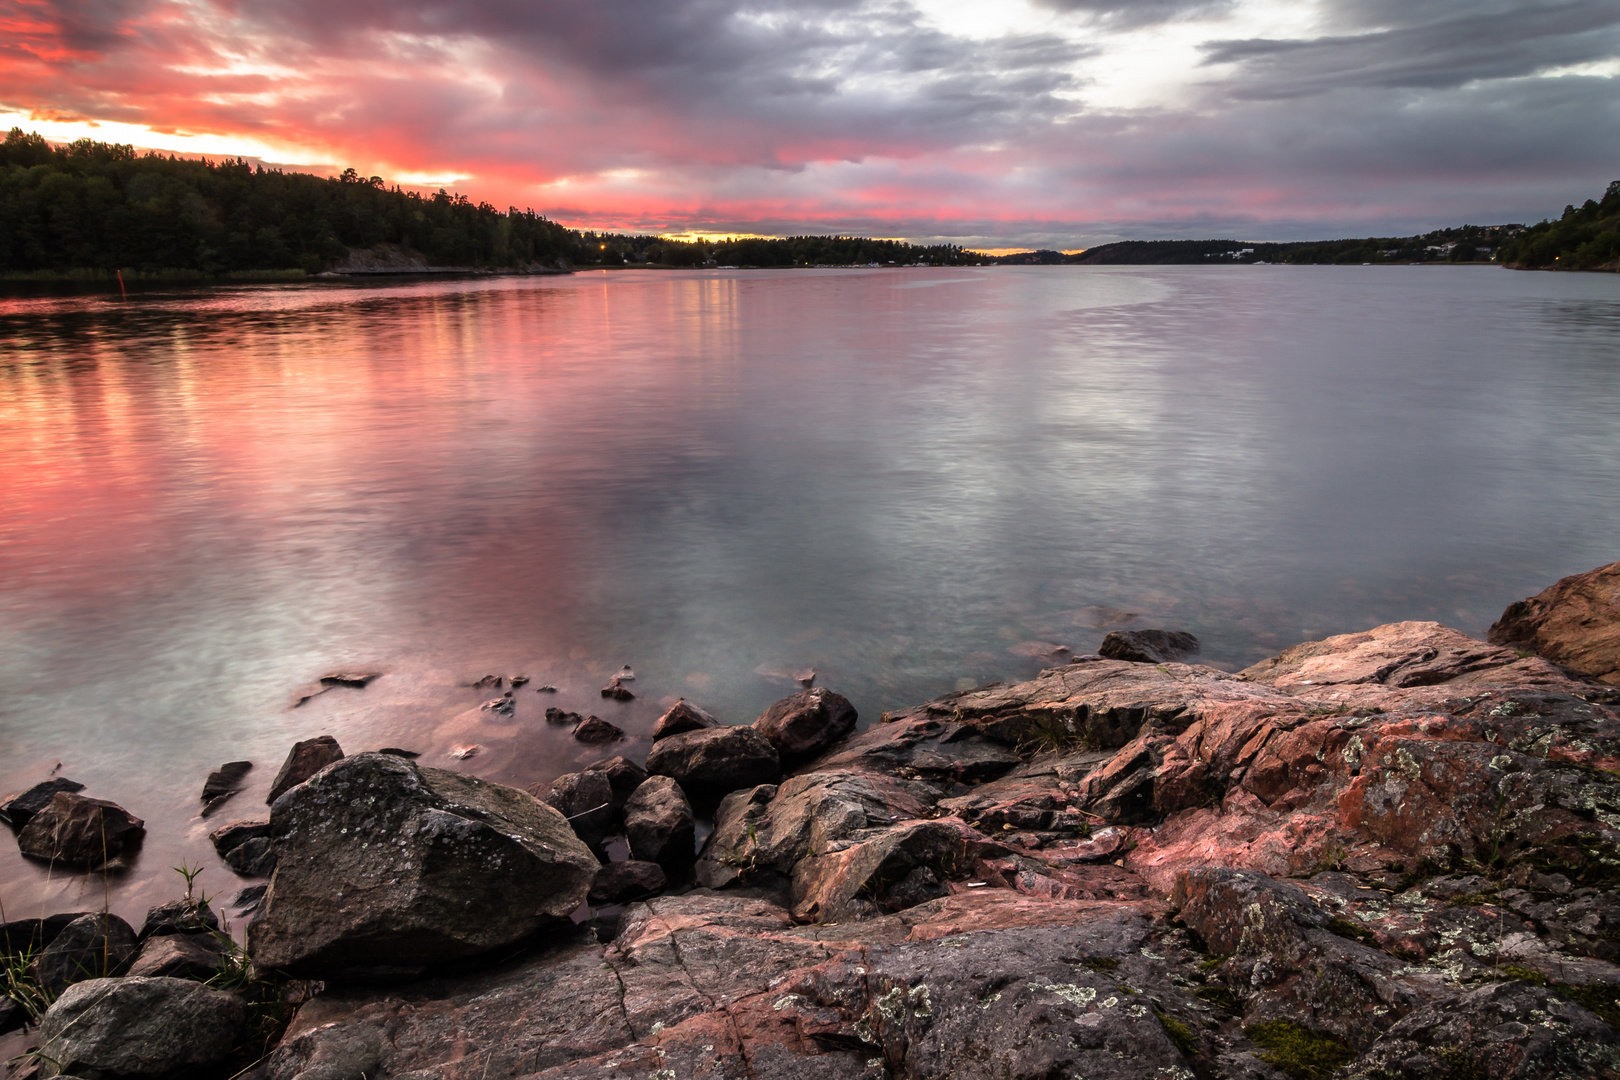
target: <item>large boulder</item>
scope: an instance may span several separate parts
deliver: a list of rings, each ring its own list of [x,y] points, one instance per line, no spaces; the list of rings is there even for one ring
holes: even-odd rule
[[[767,738],[777,751],[783,767],[790,769],[816,757],[854,730],[858,717],[855,709],[845,697],[823,687],[800,691],[774,703],[754,722],[753,727]]]
[[[1196,636],[1188,632],[1157,629],[1145,629],[1130,631],[1115,631],[1107,634],[1098,650],[1099,654],[1107,659],[1154,664],[1180,662],[1190,655],[1199,651],[1200,644]]]
[[[609,834],[614,823],[613,792],[609,778],[604,772],[585,771],[560,775],[543,791],[534,791],[546,804],[557,810],[567,819],[577,836],[589,847],[597,849]]]
[[[69,986],[82,980],[119,974],[137,952],[137,936],[127,922],[110,914],[95,913],[82,916],[70,923],[34,959],[30,970],[34,980],[49,996],[59,995]]]
[[[1530,650],[1572,672],[1604,683],[1620,685],[1620,561],[1564,578],[1533,597],[1510,604],[1488,633],[1489,642],[1510,648]]]
[[[678,783],[669,776],[650,776],[632,796],[625,807],[625,832],[633,859],[657,863],[669,873],[678,873],[690,867],[695,858],[693,810]]]
[[[776,782],[782,769],[777,751],[764,734],[752,727],[716,727],[672,736],[656,742],[649,753],[646,766],[648,774],[671,776],[699,809],[711,808],[733,790]]]
[[[714,717],[684,699],[679,700],[662,715],[655,724],[651,736],[654,741],[685,732],[714,727],[717,723]]]
[[[278,864],[259,916],[249,929],[249,948],[257,965],[298,975],[339,981],[407,976],[434,965],[509,945],[563,919],[583,902],[599,863],[559,812],[522,791],[387,755],[367,753],[347,758],[276,800],[270,826]]]
[[[315,738],[295,743],[283,765],[273,781],[266,802],[272,806],[286,791],[310,778],[326,766],[343,758],[344,754],[334,737],[326,734]]]
[[[246,1008],[241,998],[186,979],[163,977],[87,980],[68,989],[43,1016],[39,1029],[39,1055],[60,1074],[168,1077],[219,1064],[237,1047],[245,1028]]]
[[[103,867],[139,845],[144,835],[144,822],[114,803],[90,798],[69,791],[57,791],[49,804],[32,816],[18,836],[19,850],[26,856],[54,864],[90,869]]]
[[[56,793],[61,792],[75,793],[83,790],[85,785],[66,778],[55,778],[36,785],[26,791],[10,797],[0,804],[0,814],[17,830],[21,830],[32,817],[48,806]]]

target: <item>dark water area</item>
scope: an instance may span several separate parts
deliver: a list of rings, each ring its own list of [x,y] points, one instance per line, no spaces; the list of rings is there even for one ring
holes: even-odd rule
[[[1035,641],[1091,652],[1111,626],[1169,626],[1198,634],[1206,661],[1235,670],[1294,642],[1402,619],[1434,619],[1480,635],[1507,603],[1620,553],[1620,277],[1513,273],[1494,268],[1056,268],[784,272],[615,272],[548,278],[271,286],[0,299],[0,790],[19,790],[59,770],[147,819],[150,835],[132,870],[108,881],[28,864],[0,837],[0,897],[10,918],[112,902],[128,918],[183,888],[170,866],[206,865],[200,886],[227,897],[239,885],[205,840],[210,827],[256,813],[291,741],[330,732],[351,752],[390,744],[421,751],[425,763],[527,786],[613,752],[644,756],[652,719],[679,695],[739,723],[795,688],[787,673],[806,668],[854,701],[864,720],[958,687],[1036,673]],[[580,746],[541,717],[550,704],[610,718],[633,737],[608,751]],[[255,761],[247,789],[209,821],[196,816],[207,771],[237,757]],[[480,710],[477,677],[530,674],[511,718]],[[293,709],[295,694],[325,672],[359,667],[385,673],[365,690],[336,689]],[[603,701],[597,689],[625,663],[634,666],[636,701]]]

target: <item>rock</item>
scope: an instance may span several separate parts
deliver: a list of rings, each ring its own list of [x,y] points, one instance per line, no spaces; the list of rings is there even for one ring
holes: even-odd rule
[[[18,847],[25,856],[55,864],[90,869],[99,868],[138,846],[144,835],[144,822],[116,804],[64,791],[57,791],[47,806],[31,817],[18,836]]]
[[[590,745],[599,745],[617,741],[623,738],[624,732],[616,726],[595,716],[588,716],[573,729],[573,736],[576,741]]]
[[[49,996],[55,997],[70,985],[82,980],[118,975],[137,952],[137,939],[132,927],[116,916],[90,913],[69,923],[35,958],[30,969],[34,979]]]
[[[898,911],[947,894],[941,882],[965,866],[966,848],[962,832],[944,822],[925,821],[903,823],[883,831],[875,837],[825,855],[813,856],[800,860],[793,869],[793,915],[798,920],[818,922],[839,922],[884,911]]]
[[[1494,645],[1531,651],[1565,669],[1586,678],[1613,685],[1620,685],[1620,561],[1564,578],[1532,598],[1511,603],[1489,631],[1486,639]]]
[[[609,863],[599,868],[588,895],[591,905],[608,905],[623,904],[646,899],[662,891],[666,885],[666,876],[660,864],[650,861],[631,860],[623,862]]]
[[[383,747],[376,752],[380,753],[413,760],[421,756],[420,752],[394,747]]]
[[[780,776],[780,760],[776,749],[762,733],[751,727],[716,727],[667,737],[654,743],[648,755],[646,769],[649,774],[672,776],[698,809],[710,808],[731,791],[764,783],[774,783]]]
[[[201,795],[201,800],[206,804],[202,816],[207,817],[239,790],[246,773],[252,769],[252,762],[248,761],[226,762],[207,777]]]
[[[0,954],[18,954],[37,953],[53,942],[68,925],[92,912],[57,913],[43,918],[18,920],[0,924]]]
[[[277,867],[258,919],[249,926],[249,948],[256,965],[283,969],[294,975],[332,980],[401,977],[430,966],[508,946],[566,918],[584,899],[599,863],[557,811],[521,791],[385,755],[360,754],[329,767],[276,802],[270,820]]]
[[[561,725],[576,725],[584,721],[585,717],[581,714],[564,710],[554,707],[548,707],[545,711],[544,715],[547,723]]]
[[[207,903],[182,899],[169,902],[150,908],[137,937],[143,941],[153,936],[200,933],[218,930],[220,923],[217,915]]]
[[[482,677],[471,684],[472,688],[481,690],[488,689],[500,689],[504,684],[504,677],[499,675],[491,674]]]
[[[49,805],[55,794],[59,792],[76,793],[84,789],[84,785],[65,778],[56,778],[40,783],[20,794],[12,796],[0,805],[0,812],[15,830],[22,830],[31,818]]]
[[[241,998],[183,979],[158,977],[154,978],[93,979],[70,987],[48,1010],[39,1025],[40,1053],[65,1074],[163,1077],[219,1064],[236,1048],[245,1027],[246,1009]]]
[[[586,765],[586,772],[603,772],[608,778],[612,790],[614,820],[621,818],[625,804],[633,793],[647,777],[646,769],[621,756],[614,756]]]
[[[612,830],[615,819],[612,785],[607,774],[598,770],[560,775],[542,791],[531,789],[542,801],[556,809],[566,818],[580,840],[595,851]]]
[[[446,756],[454,760],[467,760],[479,755],[485,748],[480,744],[459,744],[451,747]]]
[[[246,887],[238,891],[233,898],[230,905],[232,910],[240,914],[250,914],[257,911],[269,887],[267,882]]]
[[[218,973],[222,965],[225,944],[212,934],[176,933],[151,938],[141,949],[128,971],[128,977],[171,977],[205,981]]]
[[[19,1002],[6,995],[0,995],[0,1035],[4,1035],[24,1027],[30,1020],[27,1012]]]
[[[715,726],[717,722],[714,717],[683,699],[679,700],[664,713],[655,724],[651,737],[655,741],[674,735]]]
[[[510,686],[515,689],[520,688],[525,685],[530,681],[530,677],[523,674],[518,674],[510,677],[509,682]]]
[[[512,716],[515,711],[515,700],[509,696],[489,700],[482,703],[479,707],[482,711],[489,711],[506,716]]]
[[[1052,660],[1073,652],[1069,646],[1057,643],[1045,641],[1026,641],[1010,647],[1007,651],[1014,655],[1041,660]]]
[[[307,780],[326,766],[343,758],[343,752],[334,737],[323,735],[316,738],[295,743],[283,765],[272,783],[267,799],[267,804],[272,806],[281,795],[294,786]]]
[[[823,687],[800,691],[771,705],[754,723],[753,727],[768,739],[777,751],[783,768],[790,769],[817,756],[853,731],[857,720],[857,712],[846,698]]]
[[[270,826],[268,820],[238,820],[216,829],[209,833],[209,838],[217,853],[223,858],[232,849],[256,837],[268,836]]]
[[[318,681],[324,686],[333,687],[364,688],[382,674],[377,672],[338,672],[322,676]]]
[[[231,849],[224,855],[224,860],[233,871],[242,877],[268,877],[273,871],[276,865],[276,853],[269,837],[254,837]]]
[[[615,676],[600,691],[601,697],[623,702],[633,700],[635,696],[623,683],[623,676]]]
[[[658,775],[649,777],[629,799],[625,808],[625,832],[633,859],[657,863],[671,874],[681,874],[690,867],[696,856],[694,838],[695,820],[692,808],[679,784],[668,776]]]
[[[1099,654],[1107,659],[1153,664],[1181,662],[1188,656],[1199,651],[1199,640],[1191,633],[1156,629],[1113,631],[1107,634],[1098,650]]]

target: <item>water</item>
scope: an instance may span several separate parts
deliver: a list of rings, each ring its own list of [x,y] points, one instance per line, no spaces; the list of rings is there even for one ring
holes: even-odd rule
[[[256,812],[290,741],[329,731],[350,751],[392,744],[422,751],[424,762],[529,785],[602,756],[540,720],[547,704],[594,712],[627,728],[633,757],[662,706],[683,695],[736,722],[796,688],[785,673],[811,666],[868,718],[963,685],[1037,672],[1029,641],[1092,651],[1112,624],[1192,629],[1216,665],[1242,667],[1295,641],[1407,618],[1436,619],[1480,635],[1506,603],[1620,554],[1620,277],[1512,273],[1493,268],[1230,267],[595,273],[563,278],[273,287],[0,301],[0,789],[17,790],[60,769],[149,820],[150,837],[133,871],[113,880],[43,871],[0,841],[0,896],[10,917],[111,902],[129,917],[179,889],[170,866],[206,864],[201,886],[227,896],[238,885],[205,841],[211,826]],[[196,816],[203,777],[225,759],[252,758],[249,788],[211,821]],[[481,674],[531,674],[511,720],[477,710]],[[386,672],[365,691],[336,690],[291,709],[294,692],[327,671],[360,667]],[[604,702],[596,690],[624,663],[634,665],[636,702]],[[461,763],[446,754],[474,742],[485,749]]]

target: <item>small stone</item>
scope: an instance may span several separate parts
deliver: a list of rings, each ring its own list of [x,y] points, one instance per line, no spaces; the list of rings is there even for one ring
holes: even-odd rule
[[[209,838],[219,856],[223,859],[229,851],[253,838],[268,835],[269,822],[261,820],[238,820],[223,826],[210,833]]]
[[[182,899],[155,906],[149,910],[138,936],[142,940],[155,936],[197,933],[219,930],[219,920],[216,914],[207,904]]]
[[[628,688],[623,685],[620,677],[616,676],[600,691],[601,697],[623,702],[633,700],[635,696]]]
[[[413,751],[395,747],[383,747],[376,752],[407,759],[415,759],[421,757],[420,752]]]
[[[257,910],[261,904],[268,889],[268,883],[261,883],[240,889],[233,898],[230,905],[231,909],[239,914],[249,914]]]
[[[381,674],[377,672],[338,672],[322,676],[319,681],[322,686],[329,687],[344,687],[362,689]]]
[[[616,726],[595,716],[588,716],[573,729],[573,736],[576,741],[590,745],[610,743],[623,738],[624,732]]]
[[[466,744],[453,746],[448,753],[449,757],[456,760],[467,760],[481,753],[484,748],[479,744]]]
[[[530,680],[529,675],[519,674],[510,677],[509,682],[514,689],[519,688],[527,684]]]
[[[556,686],[551,684],[544,684],[534,688],[537,693],[554,693],[558,692]]]
[[[236,761],[225,763],[207,777],[200,798],[206,803],[218,798],[236,793],[241,788],[244,777],[252,768],[252,761]]]
[[[504,680],[503,676],[490,674],[482,677],[470,685],[475,689],[499,689],[503,686]]]
[[[515,703],[511,697],[503,697],[486,701],[480,705],[480,710],[490,711],[509,716],[514,713]]]
[[[546,722],[550,724],[561,725],[576,725],[582,722],[585,718],[582,714],[563,710],[555,707],[548,707],[544,714]]]
[[[331,735],[322,735],[315,738],[295,743],[272,784],[266,802],[271,806],[283,794],[292,787],[307,780],[329,764],[343,758],[343,750]]]
[[[152,938],[142,948],[128,972],[128,977],[169,977],[202,980],[207,980],[218,973],[222,963],[223,943],[212,934],[176,933]]]

